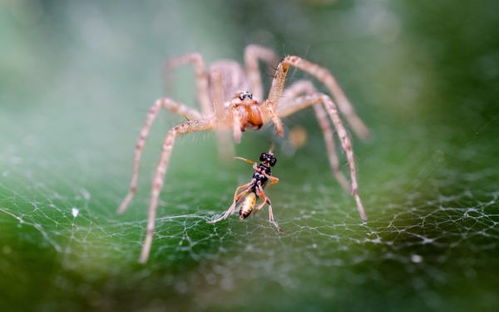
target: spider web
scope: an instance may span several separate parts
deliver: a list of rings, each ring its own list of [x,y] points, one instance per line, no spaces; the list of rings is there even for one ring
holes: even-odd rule
[[[281,182],[269,189],[275,215],[284,232],[278,235],[266,220],[266,210],[241,223],[235,216],[213,226],[205,221],[227,209],[234,187],[247,181],[252,169],[240,163],[225,167],[217,161],[212,134],[187,135],[176,143],[161,199],[150,261],[144,266],[137,264],[145,229],[151,177],[165,130],[179,119],[158,119],[144,154],[139,192],[125,216],[115,212],[129,185],[133,144],[150,103],[159,92],[158,65],[165,59],[165,47],[156,42],[182,42],[183,36],[198,42],[172,47],[171,55],[207,46],[216,57],[242,54],[229,48],[242,35],[224,22],[217,27],[213,20],[225,21],[233,12],[211,9],[211,14],[193,4],[193,16],[176,7],[139,6],[127,8],[134,13],[121,16],[127,9],[102,10],[77,2],[61,13],[69,20],[56,29],[72,29],[65,36],[75,38],[77,44],[65,47],[48,40],[48,48],[24,33],[14,33],[13,38],[28,38],[21,46],[24,55],[10,71],[21,76],[3,96],[0,126],[0,310],[145,310],[149,311],[174,310],[367,310],[391,311],[410,310],[497,310],[498,268],[498,226],[497,146],[493,128],[476,116],[466,140],[455,140],[458,124],[440,128],[416,121],[409,125],[390,121],[390,107],[377,106],[361,115],[373,118],[373,142],[354,142],[359,172],[360,189],[370,222],[360,223],[353,201],[332,179],[321,136],[311,114],[290,117],[286,125],[305,124],[310,136],[305,148],[288,157],[281,154],[274,172]],[[341,27],[323,27],[324,57],[343,60],[348,54],[357,55],[358,71],[352,75],[367,77],[369,102],[401,104],[412,114],[437,103],[431,94],[431,74],[411,68],[410,88],[394,87],[375,93],[379,85],[391,85],[407,75],[408,60],[419,57],[411,45],[399,57],[380,48],[381,58],[366,57],[372,50],[360,54],[357,47],[337,52],[349,41],[331,44],[331,30],[364,38],[364,30],[376,30],[389,42],[394,34],[382,23],[377,28],[355,22],[360,32],[351,27],[354,21],[395,23],[383,11],[373,11],[361,6],[353,11],[354,18],[329,18],[322,21],[347,23]],[[271,130],[260,134],[248,131],[237,151],[240,156],[255,158],[269,143]],[[294,21],[308,19],[298,8],[295,14],[280,14],[288,20],[275,23],[301,29],[295,39],[309,37],[310,29]],[[392,67],[384,58],[401,62],[378,85],[379,73]],[[192,79],[180,87],[193,97]],[[194,19],[206,20],[202,27],[189,24]],[[147,33],[149,40],[130,42],[130,32],[137,41]],[[363,1],[378,8],[385,1]],[[43,70],[45,82],[40,84],[38,70]],[[157,21],[168,21],[179,27],[172,28]],[[48,28],[37,37],[43,38],[54,29]],[[215,47],[215,42],[228,42],[224,47]],[[135,12],[147,12],[136,21]],[[49,70],[39,64],[44,62],[54,67]],[[475,46],[475,35],[466,46]],[[244,18],[248,10],[236,10]],[[57,59],[67,54],[69,59]]]
[[[362,193],[371,218],[368,223],[360,223],[352,199],[341,191],[331,178],[325,157],[313,169],[307,160],[323,152],[320,135],[311,136],[308,150],[299,152],[293,157],[280,159],[275,171],[282,182],[268,191],[274,203],[274,212],[284,232],[278,235],[268,223],[264,212],[242,223],[236,217],[215,225],[205,223],[214,215],[223,212],[228,206],[233,187],[246,181],[252,170],[244,165],[226,168],[217,163],[212,136],[200,135],[181,139],[175,148],[159,211],[151,259],[145,267],[135,265],[144,235],[150,178],[156,154],[154,147],[146,151],[139,194],[127,214],[119,216],[115,211],[126,190],[130,160],[123,156],[131,151],[112,142],[113,149],[106,149],[107,139],[88,144],[95,133],[89,128],[89,137],[80,137],[77,142],[45,139],[60,129],[50,127],[48,118],[33,124],[30,132],[4,119],[2,130],[16,134],[2,142],[0,194],[0,222],[2,229],[3,253],[7,260],[30,255],[20,248],[23,242],[40,247],[60,268],[57,272],[48,274],[49,284],[46,297],[52,301],[57,290],[79,294],[81,301],[102,306],[87,294],[78,291],[79,287],[94,287],[109,295],[103,305],[114,307],[123,304],[117,295],[129,292],[134,288],[141,300],[124,301],[138,309],[143,305],[152,309],[168,304],[177,307],[238,307],[248,309],[248,300],[252,300],[252,306],[291,310],[297,303],[310,302],[312,307],[347,304],[353,309],[362,307],[367,302],[379,303],[378,290],[382,290],[394,310],[409,302],[421,304],[430,309],[465,305],[473,298],[482,298],[482,307],[489,308],[497,303],[492,290],[498,281],[488,277],[482,266],[498,267],[492,260],[497,256],[499,190],[495,182],[497,168],[480,166],[463,172],[451,164],[473,161],[481,152],[479,146],[468,146],[454,155],[443,147],[425,159],[426,150],[413,154],[406,160],[418,169],[391,164],[379,157],[369,158],[361,155],[370,149],[359,146],[358,162],[361,169]],[[291,294],[294,299],[287,302],[274,302],[272,297]],[[159,146],[160,136],[153,136],[149,144]],[[465,292],[459,290],[468,283],[476,288]],[[195,298],[194,302],[181,302],[181,297]],[[79,130],[66,129],[69,138]],[[363,302],[356,302],[351,296],[362,296]],[[168,122],[161,122],[157,128],[166,128]],[[383,176],[374,168],[381,168],[386,172]],[[196,162],[204,152],[203,164]],[[36,129],[47,129],[43,136]]]

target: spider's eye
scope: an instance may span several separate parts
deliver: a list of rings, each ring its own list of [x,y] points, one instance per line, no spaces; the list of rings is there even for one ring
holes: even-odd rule
[[[239,99],[242,100],[246,99],[247,98],[252,99],[253,97],[253,96],[250,92],[246,91],[244,92],[243,92],[239,95]]]
[[[259,160],[262,162],[266,160],[267,156],[267,154],[265,153],[261,153]]]

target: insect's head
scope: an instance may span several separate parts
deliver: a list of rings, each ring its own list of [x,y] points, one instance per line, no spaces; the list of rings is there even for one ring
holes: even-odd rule
[[[260,158],[260,162],[269,164],[272,167],[276,164],[277,160],[273,153],[270,150],[269,152],[261,153]]]

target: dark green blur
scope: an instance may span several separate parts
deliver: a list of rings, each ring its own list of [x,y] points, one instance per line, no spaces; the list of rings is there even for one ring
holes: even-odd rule
[[[97,1],[0,1],[0,311],[233,311],[497,311],[499,307],[499,246],[499,143],[499,22],[497,1],[296,0],[292,1],[123,1],[114,4]],[[166,130],[183,119],[167,114],[157,120],[144,153],[139,192],[125,216],[114,212],[128,189],[134,144],[148,109],[158,97],[169,95],[192,106],[196,105],[192,70],[180,69],[169,94],[164,86],[162,67],[167,58],[194,51],[202,53],[208,62],[227,57],[241,61],[245,46],[252,42],[270,47],[280,55],[296,54],[331,69],[373,134],[367,141],[353,139],[359,173],[360,191],[370,218],[367,224],[360,223],[352,198],[332,179],[322,138],[312,111],[302,112],[285,119],[287,130],[301,124],[308,132],[307,144],[292,155],[277,148],[278,163],[273,171],[281,182],[269,189],[275,216],[285,232],[278,235],[266,221],[266,211],[241,223],[236,217],[212,226],[205,221],[228,208],[234,187],[248,180],[252,169],[241,163],[219,163],[213,134],[188,135],[176,143],[161,200],[151,258],[145,266],[137,263],[144,233],[151,177]],[[273,130],[268,126],[259,132],[248,131],[236,149],[239,156],[256,159],[272,142]],[[293,70],[290,82],[307,76]],[[273,73],[262,70],[267,87]]]

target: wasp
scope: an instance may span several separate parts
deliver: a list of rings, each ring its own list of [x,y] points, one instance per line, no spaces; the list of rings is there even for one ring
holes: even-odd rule
[[[239,206],[239,216],[242,221],[249,216],[252,212],[261,210],[266,203],[268,206],[269,218],[269,222],[278,229],[279,229],[278,225],[274,218],[272,208],[271,201],[264,191],[265,186],[270,182],[270,185],[278,183],[279,179],[276,177],[272,176],[272,172],[271,167],[275,166],[277,160],[271,149],[270,151],[261,153],[258,163],[254,161],[240,157],[235,157],[235,159],[240,160],[252,165],[254,170],[251,180],[249,183],[237,187],[235,191],[232,204],[223,215],[213,220],[209,221],[209,223],[215,223],[227,219]],[[261,203],[256,206],[257,199],[261,199]]]

